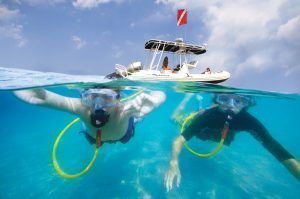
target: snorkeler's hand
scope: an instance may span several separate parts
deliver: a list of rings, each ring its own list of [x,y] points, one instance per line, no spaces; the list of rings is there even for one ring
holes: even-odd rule
[[[180,123],[180,119],[179,118],[185,114],[185,111],[186,105],[194,95],[193,93],[187,93],[184,97],[184,98],[178,106],[173,113],[171,117],[171,120],[176,122],[179,123]]]
[[[131,112],[130,114],[133,115],[138,118],[142,118],[146,115],[148,114],[165,101],[166,97],[165,93],[160,91],[152,91],[149,93],[142,93],[137,96],[133,99],[128,101],[127,104],[130,104],[130,108]]]
[[[288,159],[282,162],[285,167],[289,170],[291,174],[295,176],[298,180],[299,182],[300,180],[300,162],[297,160],[293,158],[289,159]]]
[[[164,183],[167,190],[167,192],[171,190],[173,187],[173,181],[175,177],[177,178],[177,182],[176,183],[177,187],[179,187],[181,179],[181,176],[177,161],[175,162],[171,161],[170,163],[170,167],[166,174],[165,175]]]

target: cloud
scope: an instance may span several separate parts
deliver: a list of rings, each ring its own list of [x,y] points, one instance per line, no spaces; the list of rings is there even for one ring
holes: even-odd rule
[[[119,3],[121,3],[125,0],[74,0],[76,1],[72,1],[74,2],[72,3],[75,8],[82,9],[90,9],[98,7],[100,4],[104,4],[112,2]]]
[[[86,45],[86,41],[83,40],[79,37],[74,35],[73,37],[72,35],[72,40],[74,43],[76,47],[76,49],[80,49],[84,47]]]
[[[133,22],[131,22],[130,24],[130,28],[131,26],[132,28],[136,26],[137,25]]]
[[[300,17],[299,13],[300,9],[300,4],[290,0],[270,0],[262,1],[258,0],[226,1],[219,0],[213,1],[203,1],[191,0],[187,1],[165,0],[156,0],[156,4],[162,4],[174,10],[181,8],[188,8],[188,12],[190,11],[199,13],[194,20],[198,20],[204,23],[204,27],[199,27],[199,43],[208,43],[208,52],[199,58],[199,65],[211,65],[218,70],[225,69],[233,73],[232,78],[240,78],[246,75],[248,76],[270,71],[283,71],[282,78],[295,74],[294,72],[300,71],[299,57],[300,51]]]
[[[277,35],[278,39],[283,39],[291,44],[300,45],[300,15],[297,16],[289,20],[284,24],[280,25],[276,37]]]
[[[19,10],[18,9],[14,10],[11,10],[7,7],[3,5],[0,5],[0,37],[13,39],[17,42],[17,46],[20,47],[24,47],[27,43],[28,41],[24,38],[22,33],[23,27],[22,25],[16,23],[15,21],[18,17],[20,14]]]
[[[22,36],[22,32],[23,26],[21,25],[12,24],[10,25],[0,26],[0,37],[4,37],[11,38],[17,41],[18,44],[17,45],[18,47],[22,47],[26,45],[28,41]]]
[[[18,15],[19,17],[19,11],[18,9],[14,10],[10,10],[6,7],[2,5],[0,5],[0,21],[8,21],[13,19],[17,17]]]
[[[168,6],[171,6],[173,9],[174,10],[182,8],[187,8],[188,10],[192,10],[197,9],[206,5],[206,4],[210,4],[210,1],[206,2],[207,1],[191,0],[182,1],[174,0],[156,0],[155,3],[158,4],[164,4]]]

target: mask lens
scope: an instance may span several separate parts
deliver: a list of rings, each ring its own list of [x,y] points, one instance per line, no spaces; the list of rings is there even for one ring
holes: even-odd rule
[[[251,99],[250,99],[247,97],[238,95],[228,94],[221,94],[216,97],[216,102],[221,105],[224,105],[229,107],[233,107],[241,108],[246,107],[251,105]]]
[[[248,98],[241,96],[236,96],[234,99],[236,105],[241,107],[245,107],[250,105],[249,100]]]
[[[98,97],[94,97],[93,100],[93,109],[95,110],[99,109],[103,107],[103,104],[107,104],[104,102],[106,101],[102,99],[104,98]]]
[[[218,95],[217,100],[216,99],[217,103],[225,105],[223,104],[226,104],[230,103],[230,97],[226,95]]]
[[[83,105],[88,106],[88,107],[92,106],[92,100],[93,102],[91,95],[85,92],[83,94],[82,92],[81,100]]]
[[[113,106],[116,104],[117,100],[117,93],[111,90],[107,89],[91,89],[82,93],[82,103],[86,106],[88,106],[96,110],[102,107],[102,108],[105,107]]]

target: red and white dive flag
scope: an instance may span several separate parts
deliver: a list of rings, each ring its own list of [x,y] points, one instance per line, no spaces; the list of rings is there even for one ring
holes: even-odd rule
[[[187,9],[179,9],[177,15],[177,26],[178,26],[182,25],[187,24]]]

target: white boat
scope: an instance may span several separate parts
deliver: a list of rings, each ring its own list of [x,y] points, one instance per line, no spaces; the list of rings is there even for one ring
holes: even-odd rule
[[[184,43],[182,38],[178,38],[175,42],[159,40],[150,40],[145,43],[145,49],[152,53],[152,58],[150,63],[146,70],[141,62],[137,61],[130,64],[126,67],[120,64],[116,64],[115,69],[115,73],[111,74],[106,77],[111,78],[115,77],[119,78],[123,78],[136,81],[169,81],[192,82],[200,82],[219,83],[224,81],[230,78],[230,73],[226,71],[212,72],[211,73],[210,69],[204,72],[197,74],[190,73],[190,69],[193,69],[197,67],[198,61],[193,58],[198,55],[202,54],[206,52],[206,45],[193,45]],[[162,55],[167,53],[172,54],[177,58],[175,62],[172,62],[176,64],[176,68],[172,69],[168,66],[168,58],[165,57],[163,63],[161,63]]]

